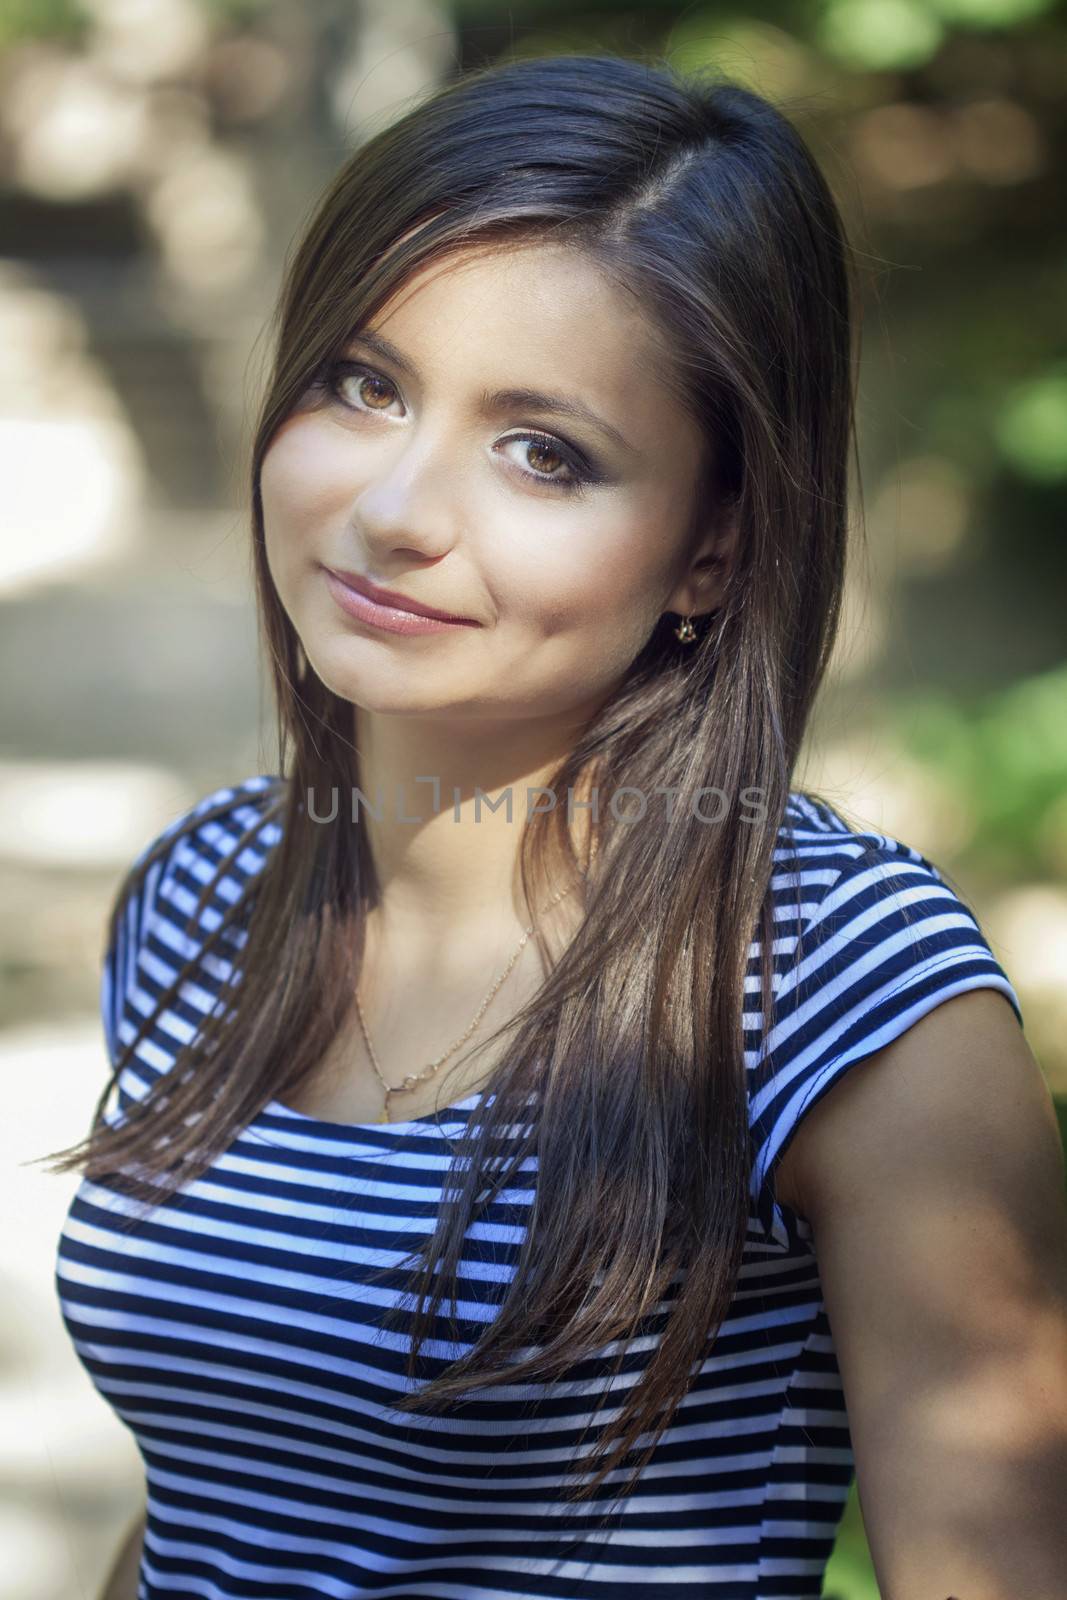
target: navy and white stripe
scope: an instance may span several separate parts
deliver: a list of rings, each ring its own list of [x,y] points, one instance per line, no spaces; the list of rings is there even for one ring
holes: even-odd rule
[[[761,1051],[758,944],[751,951],[744,1017],[754,1165],[746,1251],[729,1316],[632,1496],[614,1503],[626,1473],[616,1473],[599,1501],[575,1509],[559,1496],[581,1430],[608,1384],[613,1398],[637,1380],[663,1326],[668,1300],[642,1326],[613,1382],[609,1345],[557,1384],[485,1388],[446,1415],[397,1412],[394,1400],[406,1390],[404,1324],[383,1326],[383,1312],[403,1302],[403,1256],[432,1229],[454,1138],[480,1103],[476,1094],[441,1115],[385,1125],[333,1124],[270,1102],[206,1174],[130,1229],[118,1225],[129,1206],[114,1190],[83,1179],[59,1235],[55,1282],[66,1327],[91,1380],[134,1434],[146,1465],[148,1520],[137,1598],[496,1600],[526,1596],[606,1600],[620,1589],[648,1600],[683,1592],[726,1600],[817,1596],[854,1469],[842,1389],[807,1220],[774,1202],[773,1172],[801,1118],[851,1064],[884,1045],[945,998],[979,986],[1000,988],[1023,1022],[1017,997],[972,914],[929,861],[892,837],[852,832],[826,803],[793,794],[774,875],[776,1027]],[[201,889],[241,836],[253,830],[199,917],[206,934],[279,842],[279,826],[265,814],[277,780],[260,776],[209,796],[166,831],[176,840],[124,916],[104,960],[101,999],[108,1048],[132,1038],[138,1012],[153,1023],[122,1078],[116,1115],[143,1093],[210,1009],[229,964],[215,952],[169,1008],[158,999],[197,942],[182,930]],[[461,1274],[459,1345],[466,1349],[503,1301],[537,1176],[534,1161],[470,1231]],[[440,1370],[458,1350],[442,1338],[425,1346],[427,1372]]]

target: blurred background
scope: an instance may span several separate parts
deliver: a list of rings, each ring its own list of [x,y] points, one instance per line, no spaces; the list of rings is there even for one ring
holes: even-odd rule
[[[251,606],[244,465],[272,307],[287,250],[325,184],[351,149],[459,69],[511,56],[581,50],[663,54],[683,67],[711,62],[780,103],[814,145],[864,259],[865,328],[858,423],[865,530],[858,531],[841,643],[800,774],[858,821],[908,840],[952,875],[1020,993],[1030,1041],[1054,1094],[1067,1105],[1067,284],[1062,176],[1067,105],[1067,20],[1048,0],[834,0],[730,6],[585,0],[289,0],[4,0],[0,10],[0,915],[0,1051],[9,1111],[1,1129],[5,1316],[0,1323],[0,1600],[92,1600],[142,1499],[138,1453],[77,1364],[61,1325],[51,1282],[57,1233],[78,1180],[26,1164],[84,1134],[107,1073],[96,996],[105,917],[121,871],[164,824],[212,788],[275,767]],[[838,1600],[877,1600],[854,1490],[824,1589]]]

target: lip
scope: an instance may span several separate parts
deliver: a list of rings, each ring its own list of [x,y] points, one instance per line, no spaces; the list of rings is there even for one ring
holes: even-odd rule
[[[359,574],[342,569],[326,569],[347,586],[365,595],[378,604],[424,617],[451,622],[472,624],[475,620],[439,610],[398,593],[376,585]]]
[[[480,626],[475,620],[444,612],[389,590],[380,588],[358,574],[341,569],[333,569],[322,565],[332,593],[340,607],[356,619],[391,632],[408,634],[438,632],[448,628]]]

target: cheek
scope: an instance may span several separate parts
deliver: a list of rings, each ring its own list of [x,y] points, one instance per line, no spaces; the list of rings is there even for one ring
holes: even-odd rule
[[[345,517],[345,501],[335,455],[325,449],[322,431],[311,426],[312,419],[296,418],[289,422],[276,437],[261,464],[260,483],[266,563],[283,606],[295,618],[301,612],[303,589],[309,560],[323,544],[323,533]]]
[[[322,427],[316,427],[312,418],[296,418],[281,430],[263,459],[260,480],[266,538],[278,550],[290,540],[297,544],[343,513],[351,490],[351,464]]]
[[[603,698],[623,677],[647,641],[659,611],[657,585],[640,531],[623,538],[617,519],[606,519],[600,537],[587,541],[588,528],[575,529],[573,538],[556,540],[556,528],[546,537],[543,522],[539,557],[521,549],[504,571],[498,564],[497,614],[505,623],[496,658],[508,661],[505,673],[493,672],[494,687],[484,691],[513,709],[526,705],[543,713],[568,712]]]
[[[632,641],[643,643],[658,614],[658,596],[663,583],[659,554],[647,534],[647,522],[632,511],[606,507],[603,517],[591,518],[585,507],[579,510],[570,525],[539,518],[535,538],[517,540],[506,568],[507,610],[545,639],[573,635],[585,641],[616,639],[622,648]],[[498,568],[502,580],[506,570]]]

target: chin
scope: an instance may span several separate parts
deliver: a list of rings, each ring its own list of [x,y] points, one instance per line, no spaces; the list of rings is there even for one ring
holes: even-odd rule
[[[449,711],[457,706],[454,697],[441,694],[440,675],[414,665],[410,673],[398,672],[395,666],[370,667],[365,671],[353,671],[351,661],[340,664],[326,652],[311,653],[304,644],[310,669],[331,693],[343,700],[366,711],[384,715],[417,716]]]

